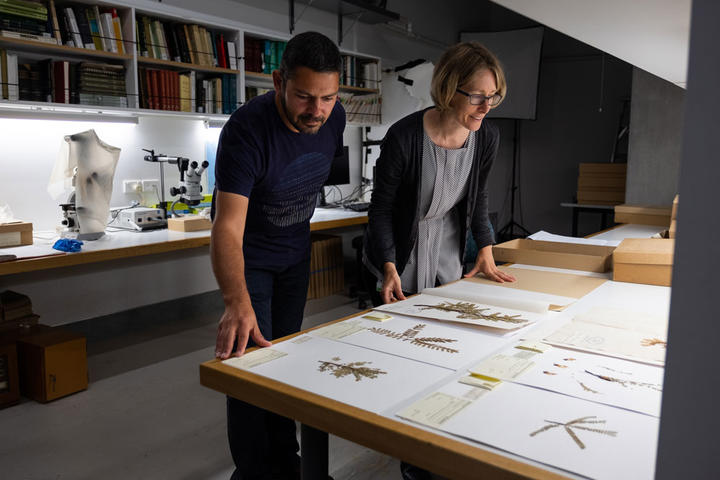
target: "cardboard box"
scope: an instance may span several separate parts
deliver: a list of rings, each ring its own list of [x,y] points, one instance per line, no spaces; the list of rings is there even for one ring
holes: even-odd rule
[[[615,212],[614,219],[616,223],[651,225],[664,226],[669,226],[671,219],[671,207],[628,205],[624,204],[615,206]]]
[[[580,163],[579,168],[578,185],[576,198],[578,204],[595,205],[615,205],[624,203],[625,199],[626,178],[627,164],[621,163]]]
[[[611,269],[612,261],[612,254],[614,247],[567,243],[541,241],[525,239],[517,239],[493,246],[493,254],[496,261],[554,267],[595,272],[605,272]]]
[[[627,168],[627,163],[616,163],[601,162],[597,163],[579,163],[579,172],[580,176],[626,176]]]
[[[672,218],[671,223],[668,232],[668,238],[673,238],[673,240],[676,236],[677,228],[677,220]]]
[[[308,299],[319,298],[344,290],[344,259],[342,249],[342,238],[338,236],[322,234],[313,234],[311,237],[311,248],[310,279],[307,297]]]
[[[611,191],[600,191],[594,190],[592,191],[578,190],[577,195],[577,201],[579,204],[596,205],[615,205],[623,203],[625,200],[625,189],[615,192]]]
[[[13,223],[8,223],[0,224],[0,248],[5,247],[10,247],[24,245],[31,245],[33,242],[33,234],[32,236],[33,227],[31,222],[15,222]]]
[[[86,344],[86,339],[81,335],[65,330],[57,328],[51,328],[40,333],[20,338],[17,342],[20,388],[21,394],[40,402],[47,402],[86,389],[88,385],[88,378]]]
[[[677,218],[677,212],[679,201],[679,195],[675,195],[672,206],[671,216],[671,220],[676,220]]]
[[[196,215],[185,215],[187,216],[170,218],[167,221],[169,230],[185,232],[199,231],[204,230],[210,230],[212,227],[212,222],[207,218]]]
[[[671,286],[672,269],[675,239],[662,239],[638,238],[623,240],[615,250],[613,256],[613,280],[622,282],[639,283],[654,285]]]

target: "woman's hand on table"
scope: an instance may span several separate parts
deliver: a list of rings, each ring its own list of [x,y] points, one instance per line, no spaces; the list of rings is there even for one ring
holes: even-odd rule
[[[394,263],[386,262],[383,267],[384,273],[384,277],[382,287],[380,294],[382,300],[384,304],[396,302],[397,301],[406,299],[402,291],[401,284],[401,280]]]
[[[478,273],[482,273],[486,278],[499,283],[512,282],[517,281],[515,277],[497,268],[492,253],[492,245],[485,246],[478,253],[475,265],[468,273],[464,275],[464,278],[475,277]]]

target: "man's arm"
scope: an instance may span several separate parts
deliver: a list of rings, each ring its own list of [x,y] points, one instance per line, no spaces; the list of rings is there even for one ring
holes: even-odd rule
[[[210,250],[213,270],[224,299],[225,310],[219,324],[216,345],[216,357],[225,359],[230,356],[234,344],[237,339],[236,357],[243,354],[249,338],[253,339],[258,346],[265,347],[272,345],[262,335],[259,329],[246,285],[244,271],[243,238],[248,207],[248,198],[241,195],[216,191],[216,211],[212,229]]]

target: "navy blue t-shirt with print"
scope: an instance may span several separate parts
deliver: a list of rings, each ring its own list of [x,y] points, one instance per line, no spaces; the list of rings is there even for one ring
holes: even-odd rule
[[[221,132],[216,159],[215,175],[217,190],[247,196],[249,200],[243,247],[245,264],[249,266],[271,266],[293,265],[309,256],[310,236],[309,221],[314,211],[318,194],[328,176],[333,158],[342,154],[345,111],[338,101],[326,122],[316,134],[295,133],[289,130],[280,117],[274,101],[275,92],[270,92],[252,100],[233,113]]]

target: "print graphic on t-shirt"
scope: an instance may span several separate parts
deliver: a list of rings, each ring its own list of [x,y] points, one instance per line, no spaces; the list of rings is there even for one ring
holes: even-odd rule
[[[314,211],[317,195],[328,176],[331,162],[323,153],[314,152],[300,156],[287,166],[280,176],[275,186],[263,201],[263,211],[266,215],[269,222],[276,226],[285,227],[299,223],[309,219]]]

